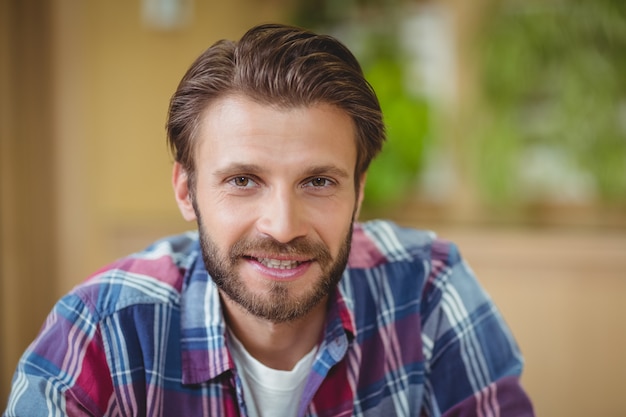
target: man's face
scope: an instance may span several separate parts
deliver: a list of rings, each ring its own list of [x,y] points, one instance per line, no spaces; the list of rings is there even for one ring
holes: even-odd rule
[[[327,105],[281,109],[261,104],[239,96],[230,96],[212,103],[203,116],[197,135],[195,189],[191,192],[185,172],[177,165],[174,169],[174,183],[177,200],[185,219],[198,221],[204,259],[207,269],[223,295],[257,316],[275,322],[285,322],[301,317],[325,299],[340,278],[348,258],[353,220],[361,199],[362,187],[356,190],[354,175],[357,155],[354,128],[351,118],[340,109]]]

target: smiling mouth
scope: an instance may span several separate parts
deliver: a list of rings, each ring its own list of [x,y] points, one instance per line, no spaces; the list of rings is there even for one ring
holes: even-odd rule
[[[292,260],[283,260],[267,258],[256,258],[257,261],[263,265],[269,268],[280,269],[295,269],[304,262]]]
[[[268,258],[263,257],[263,258],[251,256],[247,256],[246,258],[253,260],[268,268],[276,269],[285,270],[295,269],[301,265],[309,261],[280,259]]]

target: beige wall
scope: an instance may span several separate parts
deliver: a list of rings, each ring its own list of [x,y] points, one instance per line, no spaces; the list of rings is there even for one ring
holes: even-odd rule
[[[141,25],[139,1],[117,0],[97,1],[53,0],[50,10],[27,6],[40,2],[6,0],[0,8],[2,35],[1,63],[2,201],[2,256],[0,342],[0,408],[5,402],[11,375],[20,352],[33,337],[55,299],[100,266],[163,235],[185,229],[173,201],[169,180],[171,162],[165,144],[164,123],[168,100],[185,69],[200,52],[219,37],[236,38],[253,23],[285,19],[290,0],[230,0],[226,2],[194,1],[195,15],[190,27],[174,32],[158,32]],[[626,348],[626,276],[626,238],[625,233],[446,229],[442,234],[459,242],[462,250],[502,310],[518,338],[527,360],[527,372],[523,379],[542,416],[626,416],[626,404],[619,395],[626,376],[626,363],[621,357]],[[27,102],[15,109],[20,85],[30,85],[38,79],[44,87],[21,98]],[[36,51],[53,51],[42,62],[14,51],[15,44]],[[19,73],[9,62],[20,56],[24,64],[39,65],[39,74]],[[40,108],[50,112],[50,119],[34,117]],[[7,32],[23,34],[21,41],[8,36]],[[9,17],[23,16],[9,25]],[[33,248],[40,254],[34,261]]]

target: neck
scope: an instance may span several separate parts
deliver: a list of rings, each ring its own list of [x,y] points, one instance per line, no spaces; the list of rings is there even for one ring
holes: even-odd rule
[[[305,356],[319,342],[326,317],[327,303],[328,298],[324,299],[306,315],[296,320],[283,323],[276,323],[254,316],[245,310],[241,306],[222,294],[222,301],[227,325],[251,355],[256,359],[268,367],[279,370],[291,370],[301,358]]]

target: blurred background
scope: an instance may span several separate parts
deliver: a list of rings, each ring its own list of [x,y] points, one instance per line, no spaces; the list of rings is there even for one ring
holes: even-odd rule
[[[371,168],[362,218],[387,217],[404,224],[433,230],[456,243],[502,311],[517,338],[527,361],[523,382],[541,416],[626,416],[626,358],[626,19],[626,6],[622,0],[427,0],[231,0],[224,2],[201,0],[41,0],[1,0],[0,5],[0,406],[3,410],[16,362],[59,297],[100,267],[163,236],[193,228],[181,220],[170,187],[171,159],[166,146],[164,126],[169,98],[189,64],[207,47],[220,38],[238,39],[253,24],[275,21],[300,25],[337,36],[354,51],[381,100],[390,137],[384,152]]]

